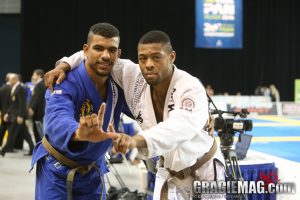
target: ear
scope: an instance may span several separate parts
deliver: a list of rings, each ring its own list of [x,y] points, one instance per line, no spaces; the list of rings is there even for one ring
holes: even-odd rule
[[[85,55],[86,57],[89,49],[89,45],[88,44],[84,44],[83,47],[83,51]]]
[[[122,52],[121,49],[118,49],[118,56],[120,59],[121,53]]]
[[[175,61],[176,57],[176,52],[172,50],[172,51],[169,56],[170,56],[170,60],[172,63],[172,65]]]

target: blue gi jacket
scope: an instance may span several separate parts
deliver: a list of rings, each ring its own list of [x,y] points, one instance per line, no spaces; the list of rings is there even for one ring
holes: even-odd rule
[[[67,74],[67,77],[61,84],[54,87],[54,91],[50,94],[49,89],[46,93],[46,105],[44,125],[44,132],[50,144],[57,150],[65,156],[83,165],[87,165],[95,161],[102,174],[108,171],[107,169],[104,157],[105,154],[112,143],[111,139],[101,142],[94,143],[88,142],[78,142],[70,141],[73,134],[78,127],[78,122],[81,115],[89,115],[93,113],[98,113],[102,100],[92,81],[88,75],[83,61],[79,67]],[[107,93],[106,110],[104,119],[103,130],[107,130],[109,122],[113,121],[115,129],[117,129],[124,102],[124,95],[122,89],[109,77],[107,84]],[[43,169],[47,169],[51,172],[60,176],[49,176],[54,179],[59,178],[64,179],[70,169],[58,163],[52,156],[50,156],[40,141],[35,148],[32,159],[32,168],[37,161],[46,156],[46,159],[43,159]],[[43,190],[43,183],[39,183],[37,190]],[[74,186],[74,191],[76,187],[75,182],[79,179],[75,175]]]

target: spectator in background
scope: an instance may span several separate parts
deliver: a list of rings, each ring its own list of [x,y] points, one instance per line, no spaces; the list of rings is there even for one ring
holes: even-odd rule
[[[1,86],[0,91],[0,106],[1,118],[0,135],[0,146],[2,146],[3,139],[6,131],[8,127],[8,123],[3,120],[3,118],[7,111],[9,104],[10,94],[9,79],[9,78],[12,73],[8,73],[6,74],[5,83]]]
[[[209,96],[215,95],[214,94],[214,90],[210,84],[209,83],[206,87],[206,91]]]
[[[41,69],[35,69],[32,75],[32,82],[34,85],[31,96],[28,106],[28,113],[30,118],[32,118],[33,124],[33,131],[36,143],[40,141],[42,137],[41,133],[39,132],[39,128],[38,126],[43,124],[43,119],[45,112],[45,96],[46,88],[43,80],[44,76],[44,71]]]
[[[28,104],[31,98],[32,92],[35,85],[34,84],[32,81],[32,80],[24,83],[24,84],[26,87],[26,103]]]
[[[7,152],[13,152],[14,150],[14,145],[17,137],[20,136],[20,138],[25,139],[28,143],[30,148],[29,153],[24,155],[32,155],[34,145],[32,141],[31,137],[25,124],[25,120],[27,116],[26,107],[26,90],[25,88],[20,81],[19,76],[16,74],[12,74],[9,78],[9,85],[11,88],[11,93],[9,101],[9,106],[7,110],[7,112],[4,116],[4,120],[5,122],[9,122],[8,126],[9,132],[6,145],[5,145],[0,153],[3,157]]]
[[[26,125],[27,129],[21,129],[21,132],[18,134],[16,139],[15,140],[14,148],[18,150],[23,150],[24,138],[25,140],[24,135],[28,134],[27,133],[23,133],[23,131],[27,132],[28,131],[30,135],[30,133],[28,125],[28,116],[26,111],[25,127]],[[26,96],[25,100],[26,110],[31,95],[31,91],[27,84],[24,84],[21,74],[16,74],[18,77],[18,81],[19,79],[20,84],[24,89],[25,87],[26,92]]]
[[[278,90],[274,84],[272,84],[268,87],[270,88],[270,93],[271,99],[274,103],[275,101],[278,102],[280,101],[280,94]]]
[[[267,97],[271,96],[271,92],[269,87],[265,86],[263,86],[263,95]]]
[[[255,89],[254,94],[258,96],[263,96],[264,94],[264,88],[262,84],[259,84]]]

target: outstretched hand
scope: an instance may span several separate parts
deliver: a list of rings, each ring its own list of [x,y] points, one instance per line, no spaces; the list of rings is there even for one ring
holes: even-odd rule
[[[67,63],[61,62],[53,69],[47,72],[44,77],[44,82],[47,88],[48,87],[52,93],[53,89],[53,85],[55,81],[56,84],[59,84],[64,80],[66,76],[66,71],[67,73],[70,69],[70,67]]]
[[[106,105],[105,103],[102,103],[97,116],[95,113],[89,116],[84,116],[80,118],[79,126],[73,136],[73,140],[78,141],[79,141],[100,142],[109,139],[115,139],[119,138],[119,134],[118,134],[110,130],[114,130],[113,129],[111,124],[109,130],[111,131],[107,133],[107,132],[103,131],[102,127],[104,119],[104,116]]]
[[[132,137],[128,135],[123,133],[119,133],[117,138],[113,139],[113,147],[115,152],[119,152],[123,154],[126,154],[129,149],[132,149],[136,147],[136,142]]]

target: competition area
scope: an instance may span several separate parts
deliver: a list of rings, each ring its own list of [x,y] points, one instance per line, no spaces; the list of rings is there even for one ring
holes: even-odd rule
[[[239,161],[239,165],[249,165],[269,163],[274,163],[278,170],[278,178],[283,182],[294,182],[296,185],[296,194],[290,195],[277,195],[277,199],[300,199],[299,192],[300,180],[299,176],[300,162],[300,117],[283,116],[273,115],[260,115],[250,116],[246,120],[253,120],[253,127],[252,131],[246,133],[253,136],[246,158]],[[12,154],[8,154],[4,157],[0,157],[0,199],[11,200],[17,199],[30,200],[34,199],[34,190],[35,172],[28,173],[30,166],[31,158],[22,156],[25,151]],[[145,193],[147,185],[147,173],[143,164],[133,165],[128,161],[118,164],[113,164],[127,187],[131,190],[137,190]],[[107,190],[112,185],[120,189],[120,185],[111,171],[106,180],[106,184]],[[237,140],[237,132],[234,139]]]
[[[282,116],[272,115],[264,116],[260,115],[258,116],[252,116],[248,117],[253,121],[253,130],[247,133],[253,135],[246,158],[238,162],[240,166],[247,165],[263,164],[274,163],[276,168],[278,169],[278,179],[282,182],[296,183],[296,194],[283,194],[277,195],[277,199],[300,199],[300,178],[299,174],[300,162],[300,117],[290,116]]]
[[[249,133],[253,135],[252,141],[250,145],[250,149],[253,150],[292,161],[300,163],[300,156],[299,152],[300,148],[300,117],[296,117],[262,116],[253,117],[253,130]]]

